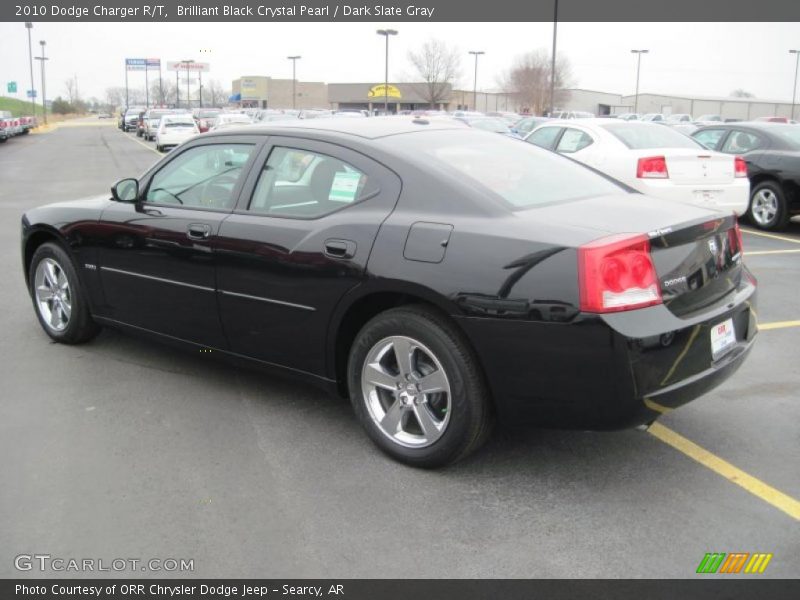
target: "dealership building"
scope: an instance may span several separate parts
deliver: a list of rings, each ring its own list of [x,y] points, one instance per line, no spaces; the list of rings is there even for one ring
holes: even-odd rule
[[[636,105],[638,113],[688,114],[697,117],[708,114],[719,114],[725,119],[749,120],[769,116],[782,116],[791,118],[792,104],[788,102],[750,98],[683,96],[663,94],[639,93],[637,104],[635,95],[625,95],[582,89],[570,89],[563,92],[564,100],[558,108],[565,110],[586,111],[599,115],[618,114],[634,111]]]
[[[324,108],[328,107],[328,99],[327,84],[320,82],[313,82],[295,81],[293,87],[293,79],[276,79],[265,76],[243,76],[232,81],[232,95],[229,101],[244,108],[292,108],[292,91],[294,87],[296,95],[295,107],[299,109]]]

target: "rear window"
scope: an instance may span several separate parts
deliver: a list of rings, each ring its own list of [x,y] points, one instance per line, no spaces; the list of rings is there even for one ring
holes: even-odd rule
[[[777,126],[771,127],[769,131],[773,133],[794,150],[800,150],[800,126],[794,125],[787,125],[785,126]]]
[[[559,155],[505,136],[469,130],[423,132],[391,137],[391,148],[401,151],[415,160],[442,170],[450,176],[462,181],[466,178],[470,183],[501,200],[512,210],[531,208],[536,206],[570,201],[588,197],[624,193],[627,189],[581,165]]]
[[[638,123],[624,122],[605,125],[605,128],[630,149],[683,148],[695,149],[703,147],[690,138],[666,126],[660,125],[649,125]]]

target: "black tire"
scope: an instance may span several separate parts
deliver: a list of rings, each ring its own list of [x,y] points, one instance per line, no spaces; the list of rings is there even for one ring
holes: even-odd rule
[[[789,221],[790,217],[784,192],[780,184],[774,181],[765,181],[755,186],[751,191],[750,201],[747,213],[748,220],[757,228],[768,231],[774,231],[784,229]],[[773,217],[765,217],[763,211],[759,211],[758,205],[764,202],[773,199],[777,206],[777,210]]]
[[[33,255],[29,269],[29,289],[32,299],[35,313],[42,327],[47,335],[57,342],[69,344],[79,344],[88,341],[97,335],[100,328],[91,318],[88,305],[79,281],[77,273],[71,259],[64,249],[58,243],[49,242],[39,246]],[[54,261],[66,278],[71,309],[65,328],[58,330],[45,320],[37,298],[37,285],[36,276],[39,265],[46,260]]]
[[[490,394],[476,356],[463,335],[444,315],[423,305],[409,305],[381,313],[365,324],[356,337],[350,351],[348,361],[348,386],[351,402],[358,418],[373,442],[390,457],[411,466],[425,468],[436,468],[461,460],[480,447],[488,437],[493,423]],[[385,433],[373,418],[362,388],[362,374],[366,361],[372,350],[393,336],[407,337],[419,343],[432,352],[445,374],[450,390],[447,420],[438,440],[424,447],[406,447]],[[396,392],[381,391],[396,398]]]

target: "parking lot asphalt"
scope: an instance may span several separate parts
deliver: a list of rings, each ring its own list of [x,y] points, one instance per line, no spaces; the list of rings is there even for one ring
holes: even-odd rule
[[[396,464],[376,450],[361,431],[348,404],[314,389],[223,364],[209,355],[187,353],[106,330],[90,344],[70,347],[51,343],[37,323],[23,282],[19,249],[19,218],[26,208],[106,192],[115,179],[140,174],[159,157],[132,136],[107,123],[87,121],[8,141],[0,150],[0,293],[2,333],[0,423],[0,577],[41,576],[38,572],[19,573],[13,566],[15,555],[37,553],[66,558],[193,558],[194,573],[122,572],[128,576],[259,577],[662,577],[691,578],[706,552],[773,552],[766,573],[741,577],[800,577],[800,535],[798,457],[800,446],[800,373],[796,366],[800,313],[800,252],[800,229],[798,222],[776,238],[744,232],[746,260],[760,282],[758,322],[780,326],[762,331],[750,358],[733,378],[706,396],[661,418],[659,431],[679,434],[678,443],[641,430],[605,433],[499,429],[481,452],[449,469],[426,473]],[[698,463],[686,441],[709,453]]]

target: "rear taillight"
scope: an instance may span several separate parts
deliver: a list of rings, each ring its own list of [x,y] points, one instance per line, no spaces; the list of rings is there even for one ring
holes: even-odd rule
[[[747,170],[747,166],[745,160],[741,157],[737,156],[735,159],[735,177],[747,177],[748,175]]]
[[[727,233],[731,256],[735,256],[739,254],[743,255],[743,246],[741,230],[737,221],[735,221],[733,228],[729,229]]]
[[[656,157],[646,157],[638,159],[637,170],[637,178],[668,178],[669,176],[666,163],[666,159],[662,156]]]
[[[582,311],[596,313],[604,313],[629,310],[658,304],[662,302],[657,276],[650,254],[650,244],[647,236],[622,234],[599,239],[578,248],[580,306]]]

